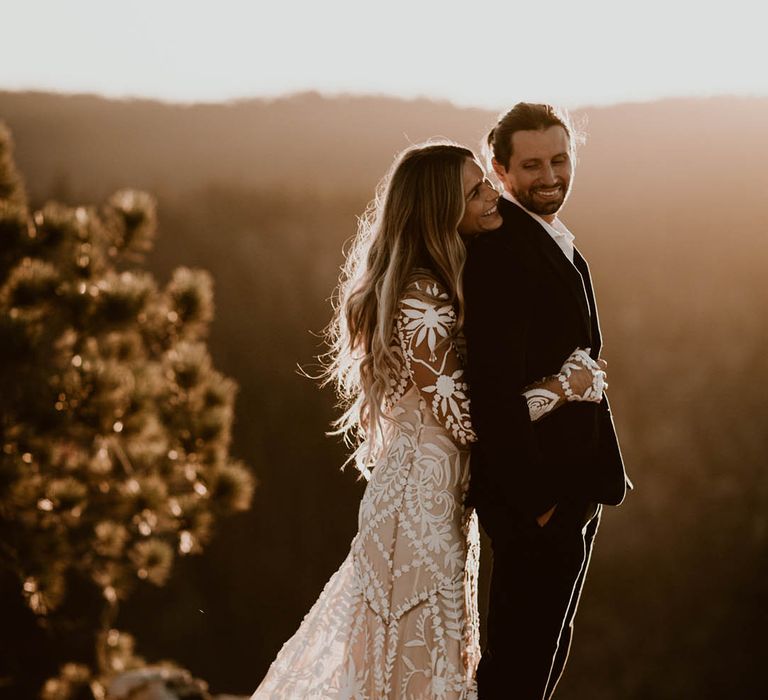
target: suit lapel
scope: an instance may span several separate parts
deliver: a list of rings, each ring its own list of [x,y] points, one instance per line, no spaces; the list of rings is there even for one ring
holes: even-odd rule
[[[591,331],[593,356],[598,358],[601,347],[601,334],[596,303],[588,264],[578,250],[574,247],[574,264],[582,278],[584,285],[590,310]]]
[[[549,265],[565,285],[571,293],[569,297],[575,301],[586,330],[591,334],[592,326],[586,285],[579,269],[567,259],[563,251],[544,227],[520,207],[504,198],[499,198],[499,204],[504,220],[512,222],[522,230],[531,244],[547,261]]]

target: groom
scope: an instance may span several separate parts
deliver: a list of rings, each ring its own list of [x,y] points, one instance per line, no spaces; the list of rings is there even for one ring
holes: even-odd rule
[[[521,392],[532,383],[557,373],[574,348],[589,348],[593,359],[600,357],[601,335],[588,265],[573,244],[574,237],[557,216],[568,195],[574,168],[574,137],[568,120],[550,105],[519,103],[503,116],[488,137],[494,169],[505,189],[497,204],[504,221],[500,229],[478,236],[469,247],[464,280],[468,373],[472,396],[472,419],[480,438],[472,453],[470,498],[492,543],[494,558],[487,631],[487,646],[477,672],[480,699],[539,700],[550,698],[565,666],[575,614],[603,504],[618,505],[624,498],[627,480],[607,400],[570,402],[534,423]]]

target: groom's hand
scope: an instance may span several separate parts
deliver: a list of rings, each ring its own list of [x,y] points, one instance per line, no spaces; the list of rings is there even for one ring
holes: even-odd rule
[[[536,518],[537,522],[540,527],[544,527],[549,521],[557,508],[557,504],[556,504],[546,512]]]

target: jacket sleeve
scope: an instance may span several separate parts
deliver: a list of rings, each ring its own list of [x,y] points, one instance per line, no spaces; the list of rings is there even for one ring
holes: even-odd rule
[[[538,446],[525,397],[521,395],[526,385],[526,352],[529,331],[530,295],[536,292],[529,288],[524,270],[510,248],[497,237],[488,234],[473,241],[467,260],[464,277],[465,322],[472,421],[478,438],[479,463],[473,462],[473,478],[479,478],[483,490],[504,501],[524,516],[533,518],[547,511],[558,499],[554,469],[544,461]],[[476,475],[475,467],[483,472]]]

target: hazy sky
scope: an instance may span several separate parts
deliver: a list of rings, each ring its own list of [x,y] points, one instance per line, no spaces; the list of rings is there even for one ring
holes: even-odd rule
[[[274,96],[307,89],[330,93],[355,92],[446,98],[460,104],[499,108],[519,99],[552,101],[571,106],[693,95],[736,94],[768,95],[768,44],[761,0],[718,2],[687,0],[598,1],[524,0],[454,2],[450,0],[320,0],[291,2],[284,0],[130,0],[16,0],[3,6],[3,36],[0,45],[0,89],[37,89],[102,93],[111,96],[145,96],[177,101],[210,101],[249,96]]]

